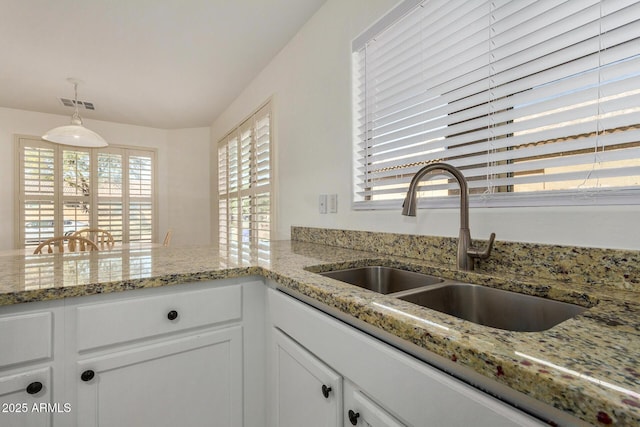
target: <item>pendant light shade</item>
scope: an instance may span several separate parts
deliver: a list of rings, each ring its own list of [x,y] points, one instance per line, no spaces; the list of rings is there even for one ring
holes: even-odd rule
[[[42,139],[55,143],[73,146],[86,147],[104,147],[108,145],[106,141],[99,135],[83,126],[81,118],[78,111],[77,96],[77,91],[78,81],[74,79],[68,79],[74,86],[75,97],[74,102],[75,110],[71,120],[71,124],[54,128],[45,133],[42,137]]]

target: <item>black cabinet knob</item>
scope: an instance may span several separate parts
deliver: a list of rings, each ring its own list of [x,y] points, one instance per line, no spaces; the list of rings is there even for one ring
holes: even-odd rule
[[[95,375],[95,372],[92,370],[85,370],[81,375],[81,379],[82,381],[87,382],[93,379]]]
[[[329,397],[329,393],[333,390],[332,389],[331,387],[326,385],[322,385],[322,393],[325,398],[327,398]]]
[[[357,425],[358,421],[358,419],[360,416],[360,414],[353,411],[354,410],[349,410],[348,412],[348,416],[350,421],[352,425]]]
[[[173,310],[169,312],[168,311],[167,317],[169,320],[173,320],[177,319],[178,315],[178,312],[174,310]]]
[[[27,393],[32,395],[35,394],[39,393],[42,389],[44,385],[40,382],[32,382],[27,386],[26,391]]]

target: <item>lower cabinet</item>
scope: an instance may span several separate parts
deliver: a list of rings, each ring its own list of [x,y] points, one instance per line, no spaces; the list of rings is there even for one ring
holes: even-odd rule
[[[273,370],[274,382],[273,392],[275,415],[273,425],[281,427],[316,426],[320,427],[337,426],[341,425],[342,411],[342,377],[292,340],[276,329],[273,329],[273,343],[275,365]]]
[[[116,427],[125,426],[148,427],[226,427],[259,426],[264,419],[264,281],[246,278],[187,284],[76,299],[67,304],[65,329],[69,351],[66,368],[68,380],[67,398],[75,403],[71,425],[79,427]]]
[[[53,393],[62,378],[62,370],[56,363],[56,358],[60,358],[63,349],[59,342],[62,335],[53,327],[63,318],[63,311],[59,303],[40,302],[29,304],[0,307],[0,427],[37,427],[52,426],[53,417],[71,410],[71,406],[58,396]]]
[[[47,304],[26,304],[0,308],[0,420],[1,427],[174,427],[296,427],[367,426],[371,427],[482,426],[540,426],[544,423],[314,308],[264,284],[260,278],[242,278],[71,299]]]
[[[242,426],[242,331],[240,325],[220,330],[176,339],[166,343],[144,346],[95,358],[84,359],[77,364],[76,374],[78,383],[77,402],[77,425],[86,427],[111,426],[167,427]]]
[[[278,329],[272,328],[274,370],[273,368],[274,393],[273,399],[274,415],[271,425],[281,427],[294,427],[301,426],[312,427],[347,426],[352,425],[376,427],[399,427],[404,426],[369,399],[352,383],[348,381]]]
[[[7,427],[40,427],[51,426],[51,414],[53,410],[51,390],[51,370],[47,367],[21,371],[22,372],[0,376],[0,426]]]
[[[0,427],[246,427],[264,427],[266,416],[265,393],[265,287],[262,278],[248,277],[161,287],[35,303],[0,306]]]
[[[350,381],[345,381],[344,388],[344,426],[356,425],[366,427],[400,427],[405,426],[370,399]]]
[[[317,379],[315,366],[320,366],[342,380],[344,387],[343,400],[335,403],[344,412],[338,421],[324,414],[321,419],[333,420],[311,425],[336,426],[334,425],[385,427],[412,426],[416,427],[437,426],[541,426],[546,424],[466,384],[291,297],[269,288],[268,301],[273,331],[275,353],[271,357],[271,369],[276,372],[274,388],[278,397],[277,414],[304,414],[316,406],[315,392],[324,379]],[[308,383],[304,391],[308,397],[301,398],[302,393],[292,381],[283,381],[288,374],[296,378],[308,377],[301,383]],[[287,338],[287,349],[296,348],[285,352],[282,336]],[[286,374],[279,372],[286,367],[293,373]],[[312,420],[308,419],[298,425],[308,425]],[[278,424],[278,416],[273,427],[292,424]],[[293,396],[286,401],[283,396]]]

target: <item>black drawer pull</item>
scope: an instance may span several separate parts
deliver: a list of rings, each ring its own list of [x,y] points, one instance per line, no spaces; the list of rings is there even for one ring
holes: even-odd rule
[[[44,385],[40,382],[32,382],[27,386],[26,391],[27,393],[32,395],[35,394],[39,393],[42,389]]]
[[[95,372],[92,370],[85,370],[81,375],[81,380],[85,382],[91,381],[94,377],[95,376]]]
[[[329,398],[329,394],[332,390],[332,388],[331,387],[326,385],[322,385],[322,393],[325,398]]]
[[[177,319],[178,315],[178,312],[174,310],[173,310],[169,312],[168,311],[167,317],[169,320],[173,320]]]
[[[349,410],[348,412],[348,416],[350,421],[352,425],[357,425],[358,421],[358,419],[360,416],[360,414],[353,411],[354,410]]]

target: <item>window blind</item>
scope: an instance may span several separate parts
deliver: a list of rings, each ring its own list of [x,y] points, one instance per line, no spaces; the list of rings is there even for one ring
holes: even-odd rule
[[[412,177],[422,166],[440,160],[460,168],[468,181],[473,205],[501,206],[615,203],[640,203],[640,1],[611,0],[558,1],[554,0],[445,1],[431,0],[417,3],[413,0],[399,5],[402,14],[392,13],[353,43],[354,147],[354,209],[399,208]],[[429,206],[455,206],[457,185],[446,176],[436,180],[425,180],[420,188],[422,198],[430,196]]]
[[[218,143],[219,244],[221,252],[225,253],[231,261],[250,261],[258,259],[268,259],[272,212],[271,211],[272,194],[271,183],[271,106],[267,104]]]

